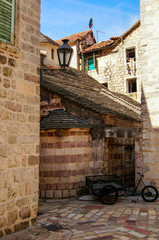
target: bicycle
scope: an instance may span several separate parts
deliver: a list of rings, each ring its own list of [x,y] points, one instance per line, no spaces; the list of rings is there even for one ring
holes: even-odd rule
[[[128,187],[122,186],[121,181],[121,179],[117,176],[113,174],[105,175],[87,176],[86,179],[86,184],[91,190],[94,195],[99,197],[100,201],[105,204],[110,205],[114,204],[117,200],[119,195],[120,196],[128,197],[131,196],[141,196],[144,201],[149,202],[154,202],[158,197],[158,191],[155,186],[149,185],[145,185],[144,181],[143,180],[144,175],[139,173],[136,173],[140,175],[140,177],[136,186],[132,187]],[[139,185],[142,183],[144,186],[141,191],[138,191]]]

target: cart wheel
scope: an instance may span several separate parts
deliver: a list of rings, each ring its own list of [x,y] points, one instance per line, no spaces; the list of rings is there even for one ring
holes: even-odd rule
[[[98,197],[99,197],[101,188],[100,185],[106,182],[101,180],[100,180],[94,185],[99,185],[99,188],[95,189],[93,187],[95,186],[92,186],[91,193],[92,191],[92,194]]]
[[[111,205],[115,203],[117,201],[118,197],[118,193],[117,189],[113,186],[111,185],[107,185],[109,186],[106,186],[101,189],[99,197],[101,202],[104,204]]]
[[[153,186],[150,185],[146,186],[142,189],[141,194],[142,197],[144,201],[149,202],[154,202],[158,197],[158,192],[156,188]]]

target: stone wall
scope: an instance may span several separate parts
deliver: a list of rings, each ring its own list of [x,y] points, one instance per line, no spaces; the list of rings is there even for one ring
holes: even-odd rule
[[[105,173],[110,172],[119,176],[122,180],[122,184],[126,186],[130,186],[134,185],[134,182],[137,181],[138,177],[137,172],[142,172],[142,158],[140,136],[141,132],[139,128],[135,128],[134,126],[130,127],[126,126],[128,127],[116,127],[108,128],[104,131],[106,131],[106,135],[104,161],[104,168],[103,170]]]
[[[93,162],[91,156],[90,140],[89,129],[67,129],[41,130],[41,150],[40,173],[40,197],[45,198],[63,198],[75,196],[79,193],[79,190],[85,186],[85,175],[91,174],[95,171]]]
[[[153,0],[141,0],[141,34],[142,56],[142,115],[143,123],[142,130],[143,146],[142,144],[143,160],[143,165],[144,169],[145,177],[148,183],[156,184],[159,188],[159,147],[159,113],[158,109],[159,95],[159,50],[159,32],[158,28],[159,14],[159,1]]]
[[[93,125],[92,129],[70,129],[66,130],[62,129],[45,130],[41,130],[41,151],[40,174],[40,187],[41,197],[45,198],[61,198],[65,197],[76,196],[85,185],[85,176],[89,175],[112,172],[118,174],[115,168],[110,167],[113,157],[108,156],[108,148],[107,144],[108,140],[113,138],[117,142],[119,138],[119,145],[122,146],[122,151],[124,151],[123,147],[130,146],[135,147],[135,138],[137,147],[135,152],[137,157],[137,166],[140,167],[139,162],[141,158],[141,154],[137,139],[140,127],[140,122],[113,115],[101,115],[79,105],[57,94],[41,88],[41,117],[48,115],[49,111],[57,109],[63,109]],[[114,151],[116,155],[121,156],[118,166],[122,164],[122,156],[118,145],[115,145]],[[134,174],[135,176],[135,164],[133,159]]]
[[[39,74],[39,64],[40,60],[39,49],[40,17],[40,0],[17,0],[15,10],[15,46],[0,41],[0,236],[12,233],[12,232],[21,230],[35,223],[36,222],[38,203],[39,175],[39,90],[39,83],[40,79]]]
[[[102,122],[104,122],[99,114],[91,112],[90,110],[81,108],[82,107],[77,105],[64,98],[55,93],[47,91],[41,87],[41,117],[48,115],[48,112],[57,109],[63,109],[76,116],[92,124],[98,126],[91,130],[89,129],[75,129],[61,130],[55,129],[47,131],[41,130],[41,151],[40,174],[40,187],[41,197],[53,198],[64,197],[77,196],[81,191],[85,184],[85,176],[92,174],[100,174],[103,168],[104,138],[102,126]],[[67,176],[63,176],[64,172],[67,167]],[[52,168],[50,177],[48,172],[51,167]]]
[[[133,29],[129,35],[125,38],[112,50],[113,49],[104,50],[100,53],[95,53],[96,55],[96,69],[94,70],[88,71],[88,74],[94,78],[101,83],[108,83],[108,88],[113,91],[120,92],[118,93],[126,94],[131,97],[138,100],[139,101],[141,101],[141,86],[140,88],[141,80],[141,50],[140,31],[140,27],[138,26],[137,28]],[[130,65],[129,67],[126,61],[126,49],[132,48],[130,47],[135,47],[136,55],[136,61],[133,66],[132,66],[130,71],[129,72]],[[134,77],[138,78],[137,79],[137,93],[127,93],[127,89],[126,82],[127,79],[133,78]]]

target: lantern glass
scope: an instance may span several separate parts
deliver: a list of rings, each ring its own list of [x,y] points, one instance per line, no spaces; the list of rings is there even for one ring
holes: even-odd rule
[[[59,60],[60,66],[64,64],[64,59],[63,50],[59,50],[58,53]]]
[[[57,51],[59,62],[60,66],[65,69],[65,67],[68,67],[69,66],[72,55],[73,50],[68,44],[68,39],[64,39],[63,41],[63,45],[58,48]]]
[[[66,49],[65,52],[65,64],[68,65],[69,65],[69,61],[71,56],[70,50],[68,49]]]

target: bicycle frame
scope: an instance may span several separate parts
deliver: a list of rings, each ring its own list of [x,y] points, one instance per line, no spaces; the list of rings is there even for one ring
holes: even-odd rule
[[[140,196],[141,194],[141,192],[137,192],[137,190],[141,182],[145,187],[145,184],[143,180],[141,179],[145,176],[143,175],[139,173],[137,173],[141,176],[140,177],[136,186],[134,187],[128,187],[123,189],[122,191],[126,192],[122,194],[118,194],[121,196],[126,196],[124,197],[133,196]]]
[[[136,187],[134,188],[135,192],[138,188],[141,182],[142,182],[145,187],[145,184],[143,180],[141,179],[145,176],[140,174],[140,178],[138,182]]]

